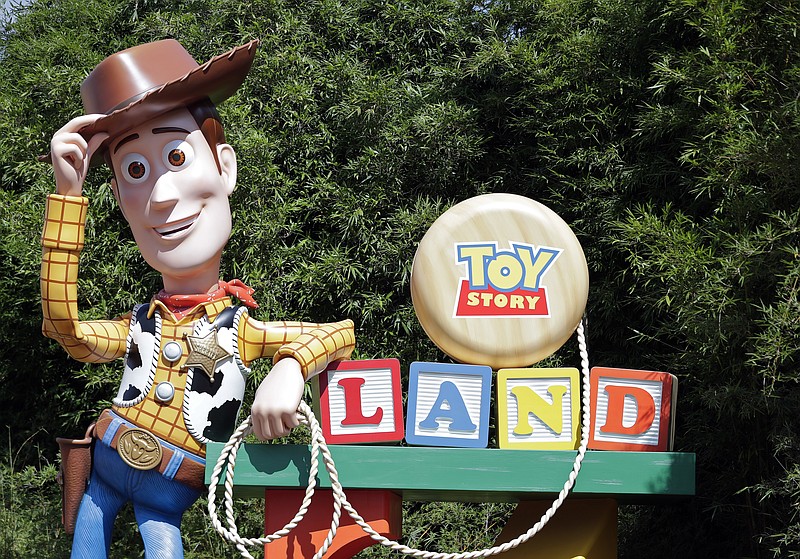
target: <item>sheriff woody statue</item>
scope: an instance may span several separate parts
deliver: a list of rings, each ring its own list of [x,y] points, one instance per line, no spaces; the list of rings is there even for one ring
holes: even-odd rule
[[[43,251],[41,286],[44,334],[56,340],[73,358],[85,362],[108,362],[122,357],[124,369],[112,407],[102,413],[91,430],[91,462],[88,483],[73,471],[62,447],[64,480],[78,479],[80,504],[74,525],[73,559],[107,558],[114,518],[126,502],[132,503],[148,559],[182,559],[181,516],[203,491],[205,446],[210,441],[227,441],[235,427],[251,362],[272,356],[274,365],[256,392],[251,412],[254,431],[261,440],[283,436],[299,423],[295,413],[306,379],[319,373],[332,361],[349,357],[355,344],[352,321],[325,324],[256,321],[247,310],[256,306],[251,289],[238,280],[224,281],[219,278],[221,254],[232,230],[229,197],[235,188],[237,169],[236,153],[226,141],[215,105],[231,96],[243,82],[253,62],[258,41],[252,41],[199,65],[176,40],[164,40],[127,49],[103,60],[82,83],[81,93],[86,114],[70,121],[52,137],[50,154],[57,191],[48,197],[42,241]],[[89,201],[81,193],[88,168],[103,161],[114,171],[111,188],[145,261],[162,275],[164,288],[147,303],[138,305],[128,314],[109,320],[79,321],[77,303],[77,276]],[[65,510],[65,522],[70,523],[70,510]],[[234,306],[231,295],[242,303]]]

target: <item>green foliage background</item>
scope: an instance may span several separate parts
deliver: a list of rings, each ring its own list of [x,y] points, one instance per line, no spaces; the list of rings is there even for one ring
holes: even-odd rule
[[[70,541],[59,531],[54,436],[79,435],[113,393],[119,373],[117,366],[81,366],[40,335],[38,239],[45,195],[53,190],[52,172],[34,158],[47,150],[50,136],[69,118],[81,113],[79,85],[88,72],[111,52],[151,40],[175,36],[201,61],[256,36],[264,42],[245,86],[220,109],[240,162],[239,186],[233,197],[235,230],[225,257],[224,277],[240,277],[258,290],[261,318],[354,319],[358,329],[358,358],[397,357],[403,362],[443,359],[416,322],[407,285],[415,246],[434,219],[454,203],[484,192],[514,192],[542,201],[570,223],[584,246],[590,266],[589,330],[592,364],[671,371],[680,381],[676,450],[698,453],[698,496],[672,505],[622,507],[619,555],[626,557],[800,557],[800,391],[796,360],[800,345],[800,160],[799,4],[792,0],[483,0],[305,0],[36,0],[4,17],[0,47],[0,404],[0,500],[0,557],[66,557]],[[109,192],[107,171],[96,171],[86,185],[91,207],[80,285],[82,317],[109,317],[127,310],[159,288],[159,277],[144,265]],[[406,541],[448,552],[486,545],[502,525],[509,507],[410,503],[406,509]],[[237,556],[212,534],[199,504],[184,521],[188,557]],[[113,557],[136,557],[140,546],[129,516],[117,526]],[[251,504],[242,532],[258,533],[260,503]],[[567,348],[553,360],[577,363],[573,349]]]

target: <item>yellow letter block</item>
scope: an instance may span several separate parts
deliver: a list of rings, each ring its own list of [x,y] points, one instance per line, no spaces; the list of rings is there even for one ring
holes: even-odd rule
[[[579,442],[580,420],[580,381],[578,369],[573,368],[530,368],[526,369],[502,369],[497,372],[498,432],[499,447],[509,449],[548,449],[565,450],[577,448]]]

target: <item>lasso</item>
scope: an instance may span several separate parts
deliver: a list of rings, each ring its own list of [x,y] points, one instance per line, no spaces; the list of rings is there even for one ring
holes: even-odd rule
[[[441,553],[418,550],[389,539],[375,531],[358,513],[348,501],[341,485],[335,465],[319,424],[309,406],[303,400],[298,407],[298,415],[301,422],[311,429],[311,462],[308,484],[303,501],[295,517],[281,529],[267,536],[258,538],[244,538],[239,535],[233,512],[233,476],[237,453],[243,438],[253,430],[250,417],[243,421],[223,449],[215,466],[209,483],[208,506],[212,524],[221,536],[235,545],[243,557],[254,559],[246,547],[262,546],[286,535],[301,521],[308,509],[314,492],[318,470],[318,453],[322,453],[323,461],[330,477],[334,504],[331,525],[326,538],[313,559],[320,559],[328,549],[336,533],[343,507],[353,519],[375,542],[405,554],[424,559],[472,559],[500,554],[528,541],[544,527],[564,501],[572,488],[578,475],[588,445],[590,414],[590,404],[589,363],[583,321],[577,329],[582,372],[582,403],[583,407],[580,445],[570,473],[563,487],[550,507],[528,531],[514,539],[501,545],[477,551],[457,553]],[[216,500],[217,487],[223,470],[228,463],[225,477],[223,505],[227,526],[223,526],[217,513]]]

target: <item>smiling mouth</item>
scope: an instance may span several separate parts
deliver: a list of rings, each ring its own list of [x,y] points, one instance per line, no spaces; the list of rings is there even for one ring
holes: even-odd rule
[[[172,222],[162,226],[153,229],[163,238],[173,238],[177,236],[181,233],[189,229],[196,221],[200,214],[198,213],[187,218]]]

